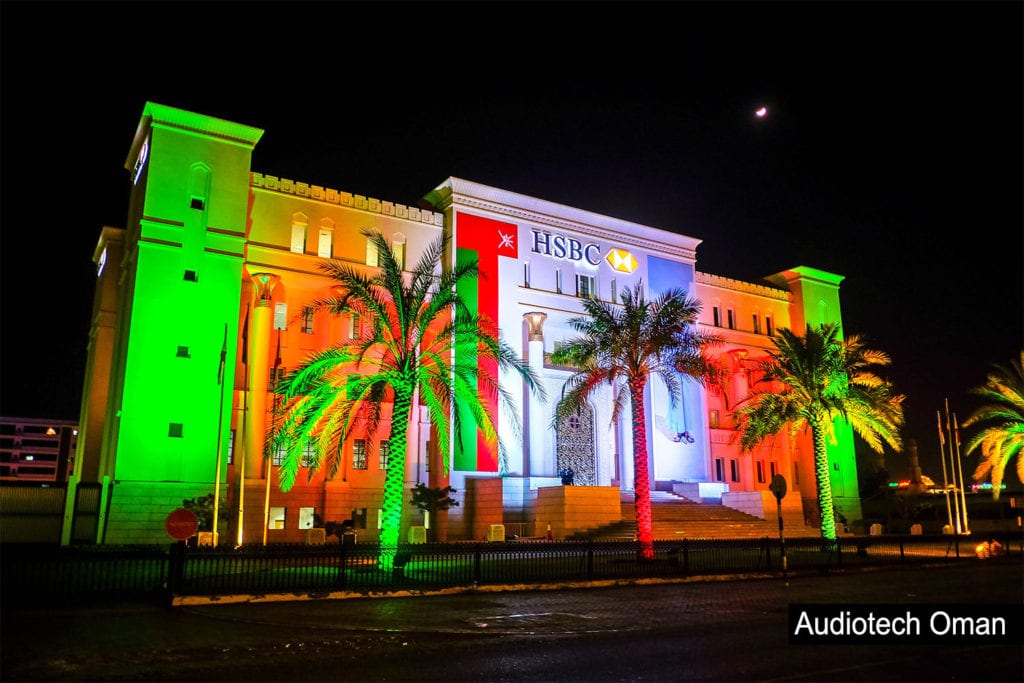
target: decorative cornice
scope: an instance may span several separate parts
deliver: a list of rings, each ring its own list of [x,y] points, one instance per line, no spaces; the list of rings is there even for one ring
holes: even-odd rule
[[[337,190],[258,173],[250,172],[250,187],[301,197],[309,200],[349,207],[355,209],[394,217],[439,227],[443,226],[443,214],[367,197]]]
[[[245,145],[251,148],[259,141],[264,131],[261,129],[209,116],[199,114],[147,101],[143,113],[143,119],[149,118],[151,125],[163,125],[208,134]]]
[[[675,256],[692,262],[696,260],[696,249],[702,240],[672,232],[528,196],[457,178],[449,178],[424,198],[441,211],[453,207],[460,207],[481,210],[534,224],[573,232],[613,243],[633,246],[651,252]]]
[[[706,273],[695,271],[695,279],[697,283],[761,296],[787,302],[792,300],[792,293],[782,289],[773,288],[765,285],[745,282]]]

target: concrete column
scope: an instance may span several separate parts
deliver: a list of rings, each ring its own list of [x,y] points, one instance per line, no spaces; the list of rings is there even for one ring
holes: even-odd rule
[[[555,476],[554,453],[545,451],[544,437],[548,429],[548,417],[544,410],[544,405],[531,391],[528,396],[528,412],[529,476],[533,477],[544,476]],[[543,325],[548,315],[542,312],[530,312],[523,315],[528,325],[528,356],[529,366],[539,378],[542,374],[544,366],[544,348]]]
[[[245,475],[247,479],[255,479],[264,477],[263,457],[266,429],[271,347],[271,334],[273,325],[272,292],[279,279],[277,275],[266,273],[256,273],[251,276],[255,288],[256,302],[252,315],[248,354],[248,382],[249,390],[245,432]]]

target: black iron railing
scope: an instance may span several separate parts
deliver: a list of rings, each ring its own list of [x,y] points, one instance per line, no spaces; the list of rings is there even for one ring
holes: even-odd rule
[[[1020,534],[1001,534],[990,537],[895,535],[843,537],[832,543],[813,538],[799,538],[780,543],[779,539],[681,539],[654,542],[654,559],[642,559],[636,541],[529,541],[404,544],[398,548],[391,570],[383,570],[379,558],[380,549],[376,543],[277,544],[262,546],[191,548],[180,542],[161,546],[54,546],[34,544],[5,544],[2,549],[2,584],[4,605],[77,604],[125,600],[166,602],[191,596],[276,595],[326,596],[335,593],[375,594],[401,591],[426,592],[448,588],[492,585],[531,586],[536,584],[680,578],[721,574],[822,572],[873,565],[903,565],[1012,558],[1019,562],[1024,550]],[[978,548],[980,543],[997,540],[1000,548]]]

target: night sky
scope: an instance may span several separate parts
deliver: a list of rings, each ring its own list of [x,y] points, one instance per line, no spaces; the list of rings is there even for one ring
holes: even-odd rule
[[[0,1],[0,108],[2,307],[0,415],[77,420],[95,275],[91,257],[103,225],[124,227],[130,181],[124,164],[144,103],[152,101],[265,129],[252,157],[254,171],[412,206],[449,175],[696,237],[698,270],[749,282],[799,264],[844,275],[840,290],[845,334],[859,333],[894,359],[888,374],[907,397],[905,439],[917,439],[926,475],[940,479],[935,415],[947,398],[962,422],[978,403],[967,390],[982,383],[992,363],[1007,363],[1024,348],[1023,4],[1019,2],[705,3],[62,3]],[[903,456],[886,456],[891,472],[902,469]]]

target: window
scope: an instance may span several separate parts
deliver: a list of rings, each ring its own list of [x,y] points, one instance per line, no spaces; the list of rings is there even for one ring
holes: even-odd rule
[[[169,423],[169,437],[175,438],[179,438],[183,437],[183,423]]]
[[[523,269],[524,287],[529,288],[530,286],[530,266],[528,262],[523,264]]]
[[[774,478],[777,474],[777,463],[773,461],[772,460],[769,464],[770,472],[771,477],[774,479]]]
[[[764,461],[759,460],[756,462],[757,480],[760,483],[765,483],[765,474]]]
[[[404,270],[406,249],[406,239],[404,234],[400,233],[396,233],[392,238],[392,253],[400,269]]]
[[[366,247],[366,265],[375,267],[379,265],[379,257],[376,246],[369,238],[367,238]]]
[[[760,319],[757,313],[754,313],[752,317],[753,323],[753,332],[756,334],[760,334],[761,331],[760,326]]]
[[[713,325],[716,327],[721,327],[721,308],[717,305],[712,308],[713,314]]]
[[[765,332],[769,337],[774,335],[773,321],[771,317],[766,314],[765,319]]]
[[[322,258],[331,258],[332,254],[332,239],[333,231],[328,229],[321,228],[319,231],[318,248],[318,256]]]
[[[360,470],[366,470],[367,466],[366,443],[364,439],[355,439],[353,445],[353,469]]]
[[[710,428],[715,429],[719,428],[719,410],[714,409],[709,412],[709,422]]]
[[[310,529],[314,528],[315,518],[315,507],[299,507],[298,528],[301,529]]]
[[[291,233],[291,238],[290,251],[293,253],[303,254],[305,249],[306,229],[307,226],[303,223],[301,224],[293,223]]]
[[[725,481],[724,466],[724,458],[715,458],[715,481]]]
[[[382,440],[379,445],[379,470],[387,470],[389,466],[390,456],[390,445],[389,440]]]
[[[314,330],[313,319],[314,321],[314,310],[310,307],[303,308],[301,333],[306,334],[313,334]]]
[[[352,314],[349,319],[349,329],[348,334],[350,340],[358,339],[361,335],[360,316],[357,314]]]
[[[731,481],[735,482],[739,482],[740,480],[739,462],[734,459],[730,459],[730,467]]]
[[[227,460],[228,465],[233,464],[233,458],[234,448],[235,442],[236,430],[232,429],[230,431],[228,447]]]
[[[282,302],[274,304],[274,322],[273,326],[275,330],[287,330],[287,304]]]
[[[727,310],[727,325],[729,329],[735,329],[736,321],[735,310],[731,308]]]
[[[593,276],[576,273],[576,280],[577,296],[581,298],[594,298],[596,295],[596,278]]]
[[[303,450],[300,462],[300,467],[312,467],[313,461],[315,448],[312,442],[307,442]],[[272,457],[272,464],[275,466],[281,466],[287,454],[287,445],[281,444]]]
[[[281,530],[285,529],[285,507],[270,507],[268,518],[268,529],[275,530]]]
[[[561,269],[556,269],[555,276],[556,274],[556,293],[562,293],[562,273]]]
[[[617,300],[617,284],[615,279],[612,279],[610,283],[610,298],[613,302]]]

